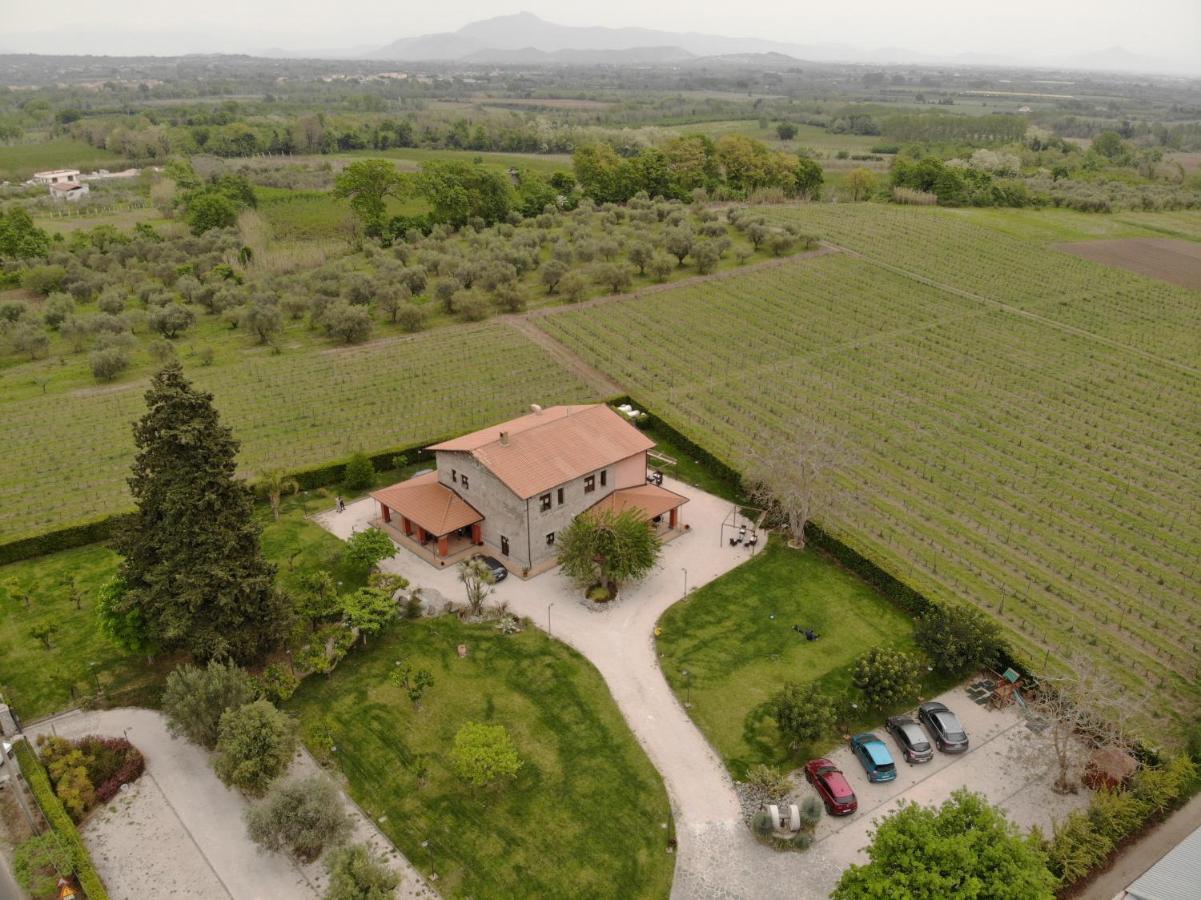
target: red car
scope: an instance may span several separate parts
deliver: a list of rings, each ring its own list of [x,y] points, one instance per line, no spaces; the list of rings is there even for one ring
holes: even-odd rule
[[[838,816],[849,815],[857,811],[857,798],[841,770],[828,759],[820,758],[807,762],[804,768],[806,779],[817,791],[830,815]]]

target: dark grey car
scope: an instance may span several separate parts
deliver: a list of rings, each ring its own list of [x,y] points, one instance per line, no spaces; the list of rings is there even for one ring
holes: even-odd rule
[[[961,753],[968,750],[969,742],[965,730],[955,714],[941,702],[928,702],[919,706],[918,717],[933,737],[936,745],[941,751],[948,753]]]
[[[504,565],[496,559],[490,556],[479,555],[474,557],[487,567],[493,578],[493,583],[498,583],[506,579],[508,571]]]
[[[934,751],[925,732],[917,721],[908,716],[894,716],[887,719],[886,726],[901,751],[902,756],[911,764],[928,762],[933,759]]]

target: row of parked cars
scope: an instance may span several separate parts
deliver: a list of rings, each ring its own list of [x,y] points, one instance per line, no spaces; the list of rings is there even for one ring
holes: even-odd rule
[[[935,746],[944,753],[962,753],[969,749],[969,739],[957,716],[941,702],[927,702],[919,707],[916,720],[909,716],[895,716],[887,719],[886,726],[905,760],[911,764],[925,763],[933,759]],[[857,799],[843,772],[828,759],[820,758],[808,762],[804,768],[806,778],[816,790],[831,815],[849,815],[858,809]],[[870,783],[893,781],[897,776],[896,766],[886,744],[875,733],[861,733],[852,737],[850,743],[852,751],[866,772]]]

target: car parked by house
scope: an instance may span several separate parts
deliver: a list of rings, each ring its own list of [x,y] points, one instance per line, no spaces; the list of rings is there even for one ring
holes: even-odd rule
[[[946,753],[961,753],[969,750],[969,740],[965,730],[956,715],[946,706],[940,702],[933,701],[922,704],[918,711],[918,718],[927,728],[939,750]]]
[[[850,741],[852,751],[866,772],[869,782],[876,783],[891,781],[897,777],[896,766],[884,742],[873,733],[861,733],[853,736]]]
[[[887,718],[886,726],[899,748],[904,759],[913,765],[933,760],[934,751],[926,733],[918,722],[910,716],[901,715]]]
[[[507,568],[499,561],[493,557],[484,555],[478,555],[474,558],[482,563],[488,570],[491,573],[494,583],[498,583],[506,579],[508,572]]]
[[[822,800],[829,814],[835,816],[850,815],[858,810],[857,799],[843,772],[828,759],[818,758],[807,762],[804,769],[806,779],[815,789]]]

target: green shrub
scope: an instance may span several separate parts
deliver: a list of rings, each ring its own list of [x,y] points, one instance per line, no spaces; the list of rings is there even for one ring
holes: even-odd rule
[[[350,491],[368,490],[375,485],[375,469],[370,459],[364,454],[360,452],[353,455],[346,464],[343,479],[344,487]]]
[[[1116,844],[1140,827],[1146,819],[1148,808],[1139,798],[1129,791],[1115,791],[1103,790],[1095,794],[1090,803],[1088,811],[1089,819],[1095,830]]]
[[[789,843],[794,850],[805,851],[812,847],[813,839],[812,833],[802,830],[793,835]]]
[[[1078,810],[1071,813],[1065,821],[1056,825],[1053,837],[1048,848],[1048,866],[1061,885],[1070,885],[1081,879],[1104,860],[1113,848],[1113,842],[1094,828],[1087,814]]]
[[[297,741],[294,722],[269,701],[264,699],[225,711],[220,719],[219,734],[213,766],[222,781],[254,796],[261,795],[272,781],[286,770],[296,749]]]
[[[474,786],[479,787],[515,777],[523,764],[507,730],[503,725],[490,725],[469,721],[459,729],[455,736],[450,755],[453,766],[459,776]]]
[[[1165,765],[1158,767],[1144,767],[1134,777],[1132,787],[1133,794],[1152,811],[1161,814],[1173,808],[1196,777],[1196,766],[1189,757],[1182,755],[1173,758]]]
[[[751,822],[751,830],[758,836],[762,838],[770,837],[774,831],[774,823],[769,813],[765,810],[759,810],[753,816]]]
[[[834,723],[835,713],[833,701],[816,683],[811,682],[804,685],[790,681],[768,701],[770,713],[776,720],[779,732],[789,749],[796,750],[821,738]]]
[[[852,669],[852,682],[863,694],[868,705],[875,709],[882,709],[910,700],[916,695],[918,688],[916,660],[909,654],[897,649],[886,647],[875,647],[859,658]]]
[[[167,676],[161,706],[172,734],[181,734],[190,740],[212,750],[216,746],[219,738],[221,717],[228,709],[236,709],[258,698],[258,685],[250,675],[235,665],[213,660],[204,670],[190,665],[180,666]]]
[[[326,855],[325,864],[330,880],[324,900],[392,900],[395,889],[400,880],[398,874],[390,869],[385,859],[377,855],[365,844],[353,844],[336,848]]]
[[[79,883],[89,900],[108,900],[107,890],[95,870],[90,858],[70,817],[54,793],[47,774],[31,747],[24,741],[19,741],[14,748],[19,766],[50,827],[70,849]]]
[[[813,828],[817,823],[821,821],[823,814],[823,807],[821,802],[817,797],[811,796],[806,796],[800,805],[800,813],[801,823],[803,828]]]
[[[318,858],[325,847],[341,843],[352,832],[352,823],[344,809],[337,789],[325,775],[274,783],[263,801],[247,811],[246,820],[250,838],[270,850],[290,852],[303,862],[310,862]]]
[[[784,797],[791,791],[793,785],[790,777],[786,773],[782,773],[775,767],[763,764],[756,764],[748,770],[746,784],[756,795],[763,802]]]

